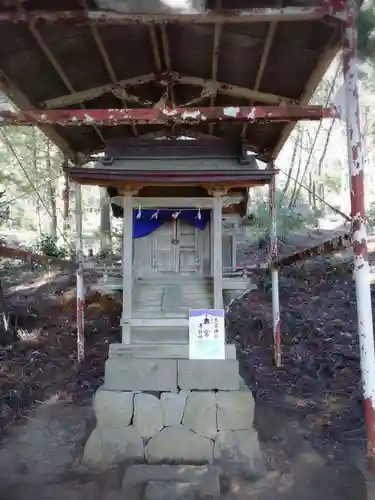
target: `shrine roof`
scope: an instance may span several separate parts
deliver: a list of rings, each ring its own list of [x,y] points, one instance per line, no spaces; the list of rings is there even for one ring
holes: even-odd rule
[[[341,3],[337,0],[267,0],[266,9],[264,0],[191,0],[191,11],[172,10],[170,0],[155,1],[154,13],[138,12],[144,2],[132,0],[121,2],[114,0],[0,0],[0,87],[20,109],[72,109],[163,108],[167,102],[179,108],[204,107],[278,106],[284,104],[307,104],[327,68],[338,50],[341,39],[341,21],[329,14],[328,5]],[[243,140],[248,148],[260,154],[276,156],[293,128],[295,121],[280,120],[275,122],[261,121],[248,122],[219,120],[175,123],[166,119],[162,124],[136,122],[112,126],[87,122],[81,126],[65,126],[48,123],[40,127],[58,146],[72,158],[79,154],[88,155],[104,150],[106,142],[116,139],[161,136],[225,137]],[[204,13],[206,9],[215,9],[221,2],[221,10]],[[272,15],[268,7],[276,8]]]

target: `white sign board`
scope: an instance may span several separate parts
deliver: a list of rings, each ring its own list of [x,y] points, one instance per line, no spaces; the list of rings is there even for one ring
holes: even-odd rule
[[[199,309],[189,310],[189,359],[225,359],[225,334],[224,309],[211,309],[203,310]]]

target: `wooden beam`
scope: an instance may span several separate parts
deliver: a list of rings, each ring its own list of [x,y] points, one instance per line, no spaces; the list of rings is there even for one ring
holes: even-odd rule
[[[0,68],[0,90],[5,93],[17,107],[25,109],[35,109],[32,103],[21,90],[17,88],[11,80],[7,76]],[[56,131],[51,125],[41,125],[39,127],[42,132],[61,150],[63,154],[74,162],[76,162],[79,154],[73,150],[65,139],[60,135]]]
[[[269,55],[276,30],[277,22],[272,22],[270,24],[266,39],[258,69],[255,82],[253,89],[255,91],[259,91],[264,72]],[[241,132],[241,137],[245,138],[247,134],[248,123],[245,123]]]
[[[150,39],[152,50],[153,55],[155,63],[155,66],[158,72],[162,73],[162,65],[160,53],[157,39],[156,28],[154,25],[151,25],[149,29],[150,29]]]
[[[196,197],[192,198],[186,197],[170,198],[166,197],[133,197],[133,207],[137,207],[140,206],[145,209],[148,208],[162,208],[177,207],[177,208],[182,206],[186,208],[212,208],[213,204],[213,197]],[[111,198],[111,201],[115,200],[117,198]]]
[[[212,53],[212,57],[211,78],[215,88],[217,87],[217,80],[218,63],[219,55],[220,41],[222,29],[222,25],[216,24],[214,28],[213,47]],[[212,108],[215,104],[215,100],[218,90],[217,88],[216,91],[211,93],[210,101],[210,105]],[[213,124],[209,124],[209,132],[211,135],[213,134],[214,126]]]
[[[162,14],[158,13],[146,14],[119,12],[105,10],[75,11],[34,11],[36,10],[17,12],[11,11],[0,13],[0,23],[26,23],[31,20],[52,23],[87,24],[88,21],[99,24],[115,24],[119,25],[136,24],[164,24],[168,23],[179,24],[240,24],[274,22],[302,22],[319,20],[328,15],[334,15],[339,17],[343,9],[343,3],[336,0],[325,0],[323,5],[308,7],[262,8],[244,9],[229,9],[220,11],[212,10],[206,10],[196,13],[180,13]]]
[[[161,25],[160,30],[161,28],[161,35],[162,41],[163,51],[165,62],[167,72],[172,72],[172,64],[171,59],[170,48],[167,31],[167,26]],[[172,106],[176,106],[175,92],[173,86],[173,81],[170,81],[167,87],[168,91],[168,97],[171,101]]]
[[[123,80],[74,93],[47,100],[42,103],[43,107],[50,109],[75,105],[84,101],[95,99],[106,93],[120,93],[123,89],[153,82],[159,83],[162,86],[167,86],[173,83],[202,87],[210,94],[222,93],[222,94],[240,98],[248,99],[250,101],[277,105],[283,102],[293,103],[294,101],[283,96],[262,92],[252,89],[237,86],[224,82],[218,82],[212,79],[205,79],[181,74],[172,71],[165,73],[151,73]]]
[[[64,126],[94,125],[107,126],[116,126],[134,123],[147,124],[163,124],[170,123],[191,124],[208,123],[212,121],[247,122],[254,123],[258,121],[269,122],[287,122],[301,120],[320,120],[324,118],[340,118],[340,111],[334,106],[326,108],[319,106],[305,106],[292,105],[288,106],[249,106],[245,107],[231,106],[208,108],[203,107],[179,108],[170,108],[166,107],[162,109],[148,108],[108,109],[88,109],[30,110],[20,111],[0,110],[0,122],[4,125],[22,125],[27,126],[53,124]]]
[[[107,51],[104,45],[104,43],[100,34],[98,26],[90,22],[89,25],[96,44],[101,55],[103,61],[112,83],[116,85],[117,77],[115,71],[112,65]],[[124,108],[128,107],[127,106],[127,101],[125,97],[127,91],[124,91],[122,95],[115,95],[122,103]],[[138,134],[136,126],[133,123],[131,126],[134,136],[137,138]],[[87,12],[87,0],[82,0],[82,5]]]
[[[0,243],[0,258],[4,258],[8,259],[19,260],[30,263],[37,263],[43,265],[47,265],[54,266],[58,267],[62,269],[69,269],[73,272],[76,267],[75,261],[70,261],[53,257],[38,254],[31,252],[18,248],[14,248]]]
[[[258,91],[260,87],[264,72],[275,35],[277,24],[277,22],[270,23],[268,32],[262,54],[253,90]]]

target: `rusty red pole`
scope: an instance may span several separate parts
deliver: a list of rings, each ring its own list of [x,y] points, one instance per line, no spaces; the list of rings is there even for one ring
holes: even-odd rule
[[[375,472],[375,351],[373,331],[371,296],[370,285],[370,270],[367,251],[367,233],[365,223],[364,182],[364,164],[361,140],[360,117],[360,110],[358,96],[357,45],[357,30],[356,26],[357,2],[353,0],[347,0],[346,15],[345,37],[343,55],[343,63],[346,105],[346,120],[348,147],[348,156],[351,184],[351,209],[356,291],[361,370],[363,387],[365,420],[369,460],[371,469]]]
[[[277,225],[276,214],[276,179],[274,175],[269,185],[269,210],[271,222],[269,248],[269,263],[271,271],[272,289],[272,307],[273,327],[274,355],[275,363],[278,368],[281,364],[281,339],[280,316],[279,293],[279,280],[277,263],[278,257]]]
[[[77,311],[77,357],[79,363],[84,359],[84,346],[85,342],[84,331],[84,288],[83,265],[82,238],[82,210],[81,187],[78,183],[75,186],[75,207],[76,229],[76,258],[77,262],[76,285]]]

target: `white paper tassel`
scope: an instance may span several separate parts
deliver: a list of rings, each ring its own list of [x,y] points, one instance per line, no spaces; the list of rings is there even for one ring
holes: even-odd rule
[[[181,214],[182,210],[178,211],[177,211],[173,213],[172,214],[173,219],[177,219],[180,214]]]
[[[159,212],[159,208],[150,218],[150,220],[154,219],[158,219]]]
[[[201,214],[201,210],[199,209],[197,214],[196,219],[201,220],[202,216]]]
[[[139,206],[138,209],[137,216],[136,214],[136,219],[141,219],[142,213],[141,206]]]

